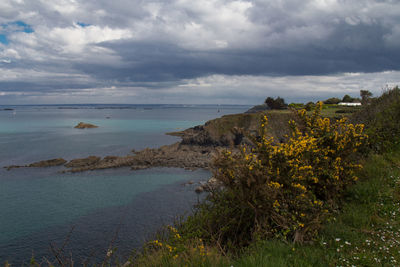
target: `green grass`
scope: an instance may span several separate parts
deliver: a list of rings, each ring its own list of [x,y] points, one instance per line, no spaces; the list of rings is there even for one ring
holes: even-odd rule
[[[326,108],[323,109],[321,113],[322,116],[330,118],[336,118],[348,117],[352,116],[352,114],[359,110],[360,110],[361,107],[354,106],[343,106],[335,105],[331,104],[331,105],[324,105],[324,107],[326,106]]]
[[[360,173],[361,181],[349,190],[342,211],[332,218],[330,223],[325,226],[313,244],[303,245],[286,244],[281,241],[262,241],[247,250],[245,254],[231,264],[235,266],[353,266],[375,266],[379,265],[386,266],[398,266],[400,262],[400,192],[399,188],[400,178],[400,148],[399,150],[381,156],[375,155],[370,157],[364,164],[364,169]]]
[[[188,257],[184,259],[153,262],[149,265],[138,264],[137,266],[232,266],[236,267],[259,266],[376,266],[398,266],[400,262],[400,154],[400,147],[393,152],[382,155],[371,155],[363,164],[365,168],[359,173],[360,181],[348,191],[341,210],[336,213],[324,227],[316,239],[307,244],[296,244],[275,240],[263,240],[256,242],[237,255],[215,255],[215,247],[212,256],[196,257]]]

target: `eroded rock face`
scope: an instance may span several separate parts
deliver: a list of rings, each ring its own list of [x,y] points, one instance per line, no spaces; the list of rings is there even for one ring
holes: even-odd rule
[[[249,113],[228,115],[207,122],[203,125],[196,126],[182,131],[167,133],[169,135],[177,136],[182,138],[182,144],[186,145],[224,147],[234,147],[236,146],[250,143],[248,136],[257,136],[259,127],[261,123],[261,118],[265,115],[267,115],[268,119],[267,131],[269,136],[273,137],[278,142],[286,137],[286,135],[290,133],[289,120],[296,119],[292,112],[288,111],[270,111],[266,112]]]
[[[80,129],[93,128],[98,128],[98,126],[92,124],[81,122],[79,122],[78,125],[77,124],[74,128]]]

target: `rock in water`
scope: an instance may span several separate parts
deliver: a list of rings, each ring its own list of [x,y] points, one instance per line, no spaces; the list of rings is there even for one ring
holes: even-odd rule
[[[66,160],[61,158],[56,158],[58,159],[53,159],[36,162],[28,165],[28,167],[46,167],[59,166],[65,164],[67,162]]]
[[[74,159],[64,165],[69,168],[74,168],[83,167],[92,166],[99,162],[102,159],[99,157],[94,156],[90,156],[86,158]]]
[[[203,186],[198,186],[195,190],[196,193],[199,194],[203,192],[204,192],[204,190]]]
[[[94,128],[98,128],[98,126],[91,124],[82,122],[78,122],[80,123],[73,128],[75,128],[79,129]]]

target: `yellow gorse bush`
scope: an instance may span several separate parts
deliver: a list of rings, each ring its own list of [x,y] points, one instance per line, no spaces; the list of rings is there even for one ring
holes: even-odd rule
[[[179,232],[179,230],[172,226],[167,226],[166,231],[169,237],[162,241],[156,240],[151,241],[146,244],[145,248],[149,253],[149,250],[154,252],[157,251],[160,257],[159,262],[167,262],[171,263],[176,264],[188,261],[194,257],[196,257],[199,262],[206,260],[206,257],[210,255],[216,251],[206,247],[204,241],[200,238],[193,238],[189,239],[183,238]],[[149,255],[154,255],[150,253]]]
[[[290,121],[291,134],[286,137],[287,141],[283,143],[276,143],[273,138],[268,136],[266,130],[268,118],[263,116],[258,137],[252,137],[253,146],[243,147],[239,153],[223,152],[215,160],[214,176],[224,184],[227,192],[231,192],[237,204],[252,210],[254,225],[251,235],[272,236],[280,236],[300,242],[313,236],[328,213],[332,210],[346,187],[358,180],[354,172],[362,166],[357,163],[357,150],[366,143],[367,137],[363,132],[363,124],[355,125],[348,123],[345,118],[333,122],[328,118],[321,117],[322,102],[319,102],[314,112],[310,116],[303,110],[298,111],[298,121]]]

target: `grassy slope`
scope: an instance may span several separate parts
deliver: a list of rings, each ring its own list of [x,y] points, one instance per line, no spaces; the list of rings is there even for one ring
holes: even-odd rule
[[[265,241],[257,244],[246,252],[244,256],[231,263],[235,266],[338,266],[375,266],[379,265],[388,266],[398,266],[400,262],[400,219],[399,215],[400,199],[399,183],[400,179],[400,148],[395,151],[381,156],[371,156],[364,164],[364,169],[360,174],[363,179],[349,191],[342,212],[335,217],[324,228],[313,244],[297,246],[276,241]]]
[[[184,259],[162,259],[152,256],[153,262],[143,257],[138,266],[233,266],[237,267],[258,266],[378,266],[398,266],[400,262],[400,190],[399,186],[400,180],[400,147],[393,152],[382,155],[372,155],[364,163],[364,169],[359,173],[360,181],[348,191],[346,200],[340,213],[336,214],[311,244],[295,245],[276,240],[260,241],[248,248],[238,257],[218,255],[215,248],[209,256],[199,257],[196,253],[193,257],[189,256]]]
[[[269,124],[268,128],[270,134],[276,138],[281,137],[288,132],[288,126],[287,121],[294,118],[293,113],[289,110],[271,110],[257,113],[245,114],[247,113],[239,114],[227,115],[220,118],[208,121],[205,126],[205,129],[210,132],[213,136],[217,137],[228,133],[235,127],[246,129],[247,131],[252,132],[257,131],[262,117],[265,113],[269,119]]]
[[[255,113],[248,113],[228,115],[209,121],[205,124],[205,130],[209,132],[213,137],[217,139],[224,135],[229,133],[234,127],[243,128],[250,132],[254,132],[258,129],[262,115],[267,115],[268,119],[268,133],[275,138],[279,140],[282,137],[289,132],[288,121],[296,118],[291,110],[268,110]],[[332,118],[340,118],[344,116],[348,116],[358,109],[357,107],[342,107],[335,105],[330,105],[323,109],[322,116]],[[341,111],[346,113],[337,113],[337,111]]]

